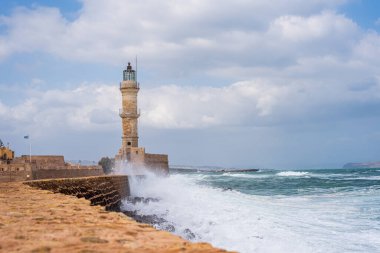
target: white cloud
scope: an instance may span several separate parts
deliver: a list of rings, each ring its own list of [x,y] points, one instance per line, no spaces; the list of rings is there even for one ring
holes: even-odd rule
[[[376,25],[380,26],[380,18],[378,18],[375,22]]]
[[[202,54],[209,59],[205,64],[219,64],[222,55],[236,65],[247,56],[256,56],[256,50],[266,53],[271,58],[288,50],[290,45],[280,46],[286,41],[309,41],[320,39],[314,44],[320,44],[324,39],[339,38],[343,42],[358,29],[350,20],[332,12],[315,13],[341,4],[346,1],[332,1],[316,0],[307,2],[298,0],[284,2],[279,0],[269,2],[265,1],[246,1],[224,2],[212,0],[206,1],[189,1],[185,3],[176,1],[158,2],[149,0],[136,2],[92,0],[83,2],[83,7],[78,18],[72,21],[66,20],[56,8],[38,7],[34,9],[18,8],[10,17],[2,17],[8,31],[0,37],[0,56],[4,57],[10,54],[19,52],[42,51],[57,55],[63,58],[77,61],[119,63],[137,54],[142,55],[147,63],[157,67],[160,63],[169,64],[173,67],[179,64],[179,68],[195,68],[188,59],[197,54]],[[293,13],[284,17],[282,13]],[[293,52],[297,49],[298,45],[293,47]],[[274,52],[270,54],[274,47]]]
[[[248,125],[255,126],[266,125],[270,126],[282,124],[295,123],[301,121],[310,122],[333,121],[348,118],[354,118],[364,114],[371,114],[371,111],[363,112],[358,112],[357,109],[364,105],[367,110],[375,103],[379,107],[380,89],[380,83],[377,79],[372,84],[361,89],[353,89],[348,85],[344,85],[331,87],[330,83],[297,83],[281,85],[256,80],[241,82],[219,88],[205,87],[201,88],[189,87],[167,86],[144,91],[141,100],[141,105],[143,112],[142,123],[148,126],[174,128],[197,128],[221,126],[241,126]]]
[[[0,102],[0,116],[4,122],[11,126],[7,131],[19,131],[24,132],[27,130],[37,134],[46,134],[50,131],[60,131],[68,128],[77,131],[100,131],[114,128],[118,121],[117,113],[118,109],[118,105],[120,101],[117,88],[104,85],[94,85],[84,84],[75,89],[69,90],[61,90],[55,89],[43,91],[37,90],[28,90],[28,96],[21,102],[13,106],[7,106]]]
[[[96,62],[121,65],[136,55],[142,58],[145,70],[151,75],[158,75],[157,83],[165,83],[165,78],[179,76],[184,79],[204,77],[242,81],[257,79],[281,86],[292,83],[328,82],[332,85],[339,85],[339,82],[357,83],[380,76],[380,70],[375,67],[379,64],[380,54],[379,34],[363,30],[349,18],[330,10],[347,1],[326,1],[322,0],[306,1],[297,0],[289,1],[252,1],[224,2],[211,0],[207,1],[189,1],[185,3],[174,1],[159,3],[155,1],[140,1],[134,2],[93,0],[83,2],[83,7],[76,19],[71,21],[66,20],[56,8],[37,7],[33,9],[18,8],[9,16],[0,18],[7,31],[0,35],[0,59],[22,52],[43,52],[85,64]],[[206,115],[203,120],[217,124],[218,120],[211,115]],[[274,102],[267,98],[260,100],[260,107]],[[263,109],[261,113],[265,114],[267,109]],[[186,123],[176,122],[181,125]]]
[[[0,100],[0,115],[5,115],[8,111],[8,109],[6,105],[4,105]]]
[[[11,17],[3,17],[3,23],[7,26],[8,30],[3,42],[1,44],[6,46],[11,53],[16,52],[50,51],[54,51],[57,44],[60,44],[59,40],[65,35],[65,30],[67,23],[58,10],[54,8],[39,7],[38,9],[34,10],[23,8],[17,8]]]
[[[274,36],[278,36],[283,39],[293,42],[300,42],[322,40],[328,40],[330,41],[334,39],[343,43],[344,39],[356,38],[359,28],[354,22],[341,15],[331,12],[323,12],[322,14],[314,15],[309,17],[295,16],[281,16],[273,21],[269,30]]]
[[[159,2],[150,0],[133,2],[117,1],[85,0],[77,19],[68,22],[56,8],[39,7],[32,9],[19,8],[9,16],[0,18],[7,29],[0,37],[0,58],[8,57],[14,53],[40,51],[74,61],[95,62],[118,64],[137,54],[143,56],[146,69],[173,74],[187,72],[232,79],[234,84],[220,87],[183,87],[179,84],[141,91],[142,124],[153,127],[174,128],[194,128],[227,125],[262,124],[277,124],[314,115],[322,118],[330,113],[343,114],[342,105],[353,106],[357,103],[374,103],[378,97],[380,46],[379,34],[365,31],[347,17],[331,10],[347,1],[314,0],[310,1],[297,0],[289,1],[239,1],[231,2],[193,0],[185,3],[176,1]],[[8,117],[17,122],[32,122],[48,127],[58,124],[77,129],[102,129],[115,127],[118,121],[114,116],[119,106],[114,97],[120,97],[116,88],[104,85],[83,85],[73,90],[62,90],[54,89],[36,92],[21,104],[12,107],[0,106],[0,112],[11,112]]]
[[[357,45],[355,45],[354,51],[354,55],[356,59],[364,64],[368,65],[368,67],[372,67],[376,69],[379,69],[376,65],[380,64],[380,36],[378,33],[370,32],[363,37]]]
[[[371,110],[376,110],[380,105],[380,79],[366,83],[361,83],[354,87],[347,84],[332,87],[329,83],[311,82],[307,84],[294,82],[282,85],[262,80],[243,81],[219,88],[211,87],[184,87],[173,85],[162,86],[157,88],[142,89],[139,95],[139,103],[142,115],[139,122],[145,127],[162,128],[211,128],[223,126],[274,126],[284,124],[297,124],[301,122],[320,122],[367,116],[373,116]],[[89,84],[82,84],[79,88],[68,90],[29,91],[29,96],[22,102],[13,106],[7,106],[0,102],[0,117],[11,125],[10,129],[21,132],[32,131],[35,135],[49,132],[71,129],[77,131],[120,131],[120,120],[118,116],[118,109],[121,103],[120,92],[116,86]]]

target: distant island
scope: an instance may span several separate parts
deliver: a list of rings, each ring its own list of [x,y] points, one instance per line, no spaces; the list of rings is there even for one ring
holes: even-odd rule
[[[343,166],[343,168],[380,168],[380,162],[369,162],[365,163],[348,163]]]

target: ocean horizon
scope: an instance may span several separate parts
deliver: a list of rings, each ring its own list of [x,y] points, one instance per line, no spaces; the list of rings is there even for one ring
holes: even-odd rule
[[[137,197],[141,201],[131,201],[131,198],[123,201],[122,209],[143,221],[151,224],[158,229],[166,230],[194,242],[208,242],[217,247],[229,250],[235,250],[242,253],[265,252],[380,252],[380,168],[372,168],[285,170],[261,169],[257,171],[233,171],[218,167],[216,171],[209,168],[192,166],[176,167],[168,177],[157,177],[149,174],[144,180],[132,178],[130,183],[132,199]]]

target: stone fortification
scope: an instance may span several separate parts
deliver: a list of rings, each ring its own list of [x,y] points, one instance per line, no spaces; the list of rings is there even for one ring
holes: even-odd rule
[[[92,169],[100,169],[101,167],[97,165],[86,165],[74,164],[65,162],[64,157],[65,156],[57,155],[39,155],[31,156],[22,155],[22,156],[14,159],[15,164],[16,163],[31,163],[33,171],[34,170],[69,170]]]
[[[103,169],[99,166],[88,166],[69,164],[64,161],[64,156],[21,156],[9,161],[0,161],[0,182],[5,182],[20,181],[41,179],[54,178],[59,178],[82,177],[103,175]]]
[[[145,154],[144,160],[145,166],[153,170],[156,170],[157,173],[163,173],[161,172],[167,173],[169,172],[168,163],[168,155],[157,154],[153,154],[145,153]]]
[[[61,193],[75,196],[79,198],[84,198],[90,200],[91,205],[98,205],[105,206],[106,210],[118,211],[121,203],[121,199],[130,195],[128,176],[101,176],[99,177],[71,178],[63,179],[40,180],[25,182],[27,185],[45,190],[49,190],[55,193]]]
[[[179,237],[164,231],[158,231],[149,225],[138,223],[121,213],[105,211],[102,206],[90,206],[90,201],[83,198],[79,198],[62,194],[55,194],[51,191],[36,189],[19,182],[0,184],[0,233],[0,252],[128,252],[151,253],[174,253],[179,252],[196,253],[219,253],[227,251],[214,248],[208,243],[191,243]],[[69,194],[82,192],[79,187],[82,183],[86,185],[84,193],[90,193],[91,189],[95,191],[101,191],[96,185],[104,183],[108,194],[98,195],[112,200],[113,192],[126,181],[121,177],[116,177],[111,188],[108,177],[101,177],[102,179],[93,178],[75,179],[77,183],[71,182],[66,179],[37,181],[35,186],[56,191]],[[48,181],[54,181],[51,185]],[[99,183],[94,184],[94,180]]]
[[[9,161],[0,160],[0,182],[1,182],[23,181],[32,179],[32,164],[19,161],[17,161],[13,160]]]
[[[21,181],[30,180],[31,178],[31,171],[25,170],[18,171],[14,170],[8,170],[2,171],[0,168],[0,183],[7,182]]]
[[[31,156],[23,155],[20,157],[15,158],[14,162],[26,163],[30,163],[32,164],[34,169],[50,169],[52,165],[53,166],[57,169],[61,168],[62,169],[66,169],[66,164],[64,160],[64,156],[58,155],[35,155]]]
[[[44,179],[65,178],[85,177],[92,176],[99,176],[104,175],[103,171],[101,168],[97,168],[89,169],[87,168],[83,169],[79,168],[81,169],[58,169],[38,170],[32,171],[32,179],[35,180]]]

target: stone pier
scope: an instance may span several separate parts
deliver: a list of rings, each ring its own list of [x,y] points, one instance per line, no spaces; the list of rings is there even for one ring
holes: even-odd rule
[[[214,248],[209,244],[205,243],[192,243],[165,231],[159,231],[146,224],[138,223],[120,212],[109,212],[104,209],[114,210],[122,197],[129,194],[127,186],[128,182],[127,176],[103,176],[95,177],[31,181],[26,183],[18,182],[0,183],[0,252],[37,252],[42,253],[53,252],[109,252],[168,253],[181,252],[218,253],[227,251]]]
[[[100,176],[96,177],[74,178],[51,179],[43,180],[37,180],[25,182],[27,185],[45,190],[49,190],[55,193],[61,193],[75,196],[79,198],[84,198],[90,200],[91,205],[99,205],[104,206],[107,211],[119,211],[121,200],[130,195],[128,176],[117,175],[119,176]]]

